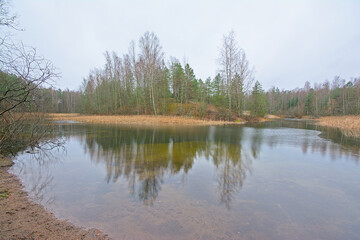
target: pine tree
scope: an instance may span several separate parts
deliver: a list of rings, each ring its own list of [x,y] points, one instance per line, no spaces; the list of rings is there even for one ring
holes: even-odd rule
[[[264,117],[266,113],[267,109],[267,104],[268,106],[266,95],[263,90],[261,84],[257,81],[256,81],[252,91],[251,98],[251,115],[253,116],[260,117]]]

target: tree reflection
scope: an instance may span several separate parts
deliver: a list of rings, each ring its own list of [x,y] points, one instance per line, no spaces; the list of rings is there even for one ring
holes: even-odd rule
[[[212,145],[208,150],[213,162],[217,169],[217,177],[218,189],[220,196],[220,201],[224,203],[227,208],[230,209],[230,205],[233,198],[236,193],[241,190],[243,184],[248,172],[251,172],[252,157],[242,145],[243,128],[233,129],[229,129],[225,135],[224,133],[224,129],[220,128],[215,129]],[[254,154],[255,159],[258,154]]]
[[[50,194],[52,189],[54,185],[53,181],[54,179],[49,168],[52,165],[59,163],[60,161],[55,155],[49,152],[38,151],[32,154],[28,154],[26,158],[19,159],[18,157],[16,160],[16,164],[12,167],[11,171],[17,175],[22,177],[22,181],[27,183],[31,183],[26,189],[30,194],[31,198],[35,201],[44,204],[52,204],[55,200],[54,195]]]
[[[96,162],[104,162],[107,169],[107,181],[117,181],[119,177],[123,177],[127,180],[131,194],[136,196],[146,204],[152,204],[156,199],[163,183],[163,177],[165,173],[174,174],[181,172],[187,173],[191,169],[198,152],[201,148],[202,142],[206,129],[201,132],[200,136],[195,136],[189,131],[183,129],[180,135],[178,131],[170,129],[148,129],[126,128],[101,128],[98,134],[87,134],[92,131],[84,131],[86,137],[84,140],[86,150],[90,155],[92,160]]]
[[[203,158],[213,162],[217,170],[217,178],[220,200],[229,208],[234,194],[240,190],[247,174],[250,170],[252,156],[244,151],[241,144],[242,134],[241,128],[209,127],[197,128],[195,133],[193,128],[178,128],[174,129],[166,128],[159,129],[155,128],[107,128],[100,125],[97,130],[94,126],[84,126],[82,131],[76,130],[83,140],[85,151],[90,154],[92,161],[105,163],[107,171],[106,180],[116,182],[121,176],[127,180],[130,193],[145,204],[153,204],[159,193],[165,174],[173,175],[182,173],[186,175],[191,169],[196,158]]]
[[[216,181],[220,200],[227,208],[231,208],[231,203],[236,193],[240,191],[248,174],[252,172],[251,168],[253,161],[260,156],[261,148],[265,142],[272,148],[282,144],[293,144],[302,148],[305,155],[309,147],[314,151],[318,151],[322,153],[327,150],[329,154],[334,154],[334,149],[341,155],[345,149],[327,145],[332,142],[318,141],[317,135],[305,135],[300,137],[299,133],[295,132],[296,139],[285,129],[283,136],[280,130],[276,131],[271,131],[261,127],[255,128],[229,127],[165,128],[146,128],[86,125],[70,126],[68,130],[62,132],[70,132],[81,139],[84,144],[84,150],[89,153],[92,161],[105,163],[107,172],[106,180],[115,182],[120,178],[126,179],[130,193],[145,204],[152,205],[158,196],[165,178],[165,174],[171,175],[182,174],[186,175],[192,168],[196,159],[203,158],[213,163],[216,169]]]
[[[339,159],[343,155],[350,157],[352,161],[358,163],[360,158],[360,137],[349,136],[341,130],[336,128],[332,128],[315,125],[314,121],[286,120],[269,122],[268,122],[256,127],[259,128],[269,128],[267,129],[279,128],[287,132],[285,135],[279,137],[278,130],[275,135],[268,134],[264,140],[269,146],[274,147],[283,144],[288,144],[296,146],[300,146],[304,154],[308,153],[309,151],[321,153],[323,156],[328,155],[334,160]],[[295,132],[294,138],[291,138],[294,132],[289,130],[291,129],[303,132],[303,136]],[[319,141],[318,136],[330,141]],[[311,130],[304,133],[302,129]],[[317,131],[316,134],[310,132],[312,131]]]
[[[275,122],[253,127],[227,127],[146,128],[94,125],[60,125],[58,131],[58,138],[65,139],[76,138],[82,143],[84,152],[90,156],[91,161],[106,165],[106,182],[115,182],[122,178],[127,182],[129,191],[132,196],[147,205],[152,205],[158,197],[165,180],[171,175],[182,175],[184,180],[198,159],[204,159],[215,166],[215,182],[220,202],[230,209],[232,201],[243,187],[246,178],[252,171],[252,165],[255,159],[259,158],[263,147],[273,148],[285,146],[295,146],[301,149],[304,155],[310,152],[318,152],[335,160],[343,156],[358,163],[360,152],[358,140],[348,139],[336,131],[323,131],[321,136],[332,141],[320,140],[318,131],[306,131],[302,129],[314,130],[318,129],[310,125],[301,126],[300,122],[290,123]],[[18,172],[26,170],[35,172],[23,175],[33,176],[34,179],[28,179],[27,182],[32,182],[32,191],[35,198],[42,202],[52,200],[43,197],[51,186],[53,179],[47,166],[57,162],[56,152],[52,151],[48,154],[54,153],[49,157],[39,152],[36,161],[39,166],[31,167],[29,161],[24,168],[18,165]]]
[[[219,142],[215,144],[215,149],[222,149],[218,153],[222,153],[223,155],[220,154],[214,155],[214,162],[217,169],[218,176],[217,179],[218,184],[218,188],[220,195],[220,200],[225,204],[228,209],[230,209],[230,204],[234,196],[242,187],[247,174],[251,169],[252,157],[242,150],[241,145],[240,146],[228,144],[224,144]]]

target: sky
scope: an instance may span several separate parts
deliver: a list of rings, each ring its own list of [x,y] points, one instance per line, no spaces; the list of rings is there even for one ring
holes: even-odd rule
[[[147,31],[152,31],[158,36],[167,60],[171,57],[188,62],[195,72],[197,78],[214,77],[219,69],[218,58],[223,35],[232,30],[236,33],[236,40],[244,50],[251,65],[255,70],[255,77],[266,90],[273,86],[289,90],[303,86],[307,80],[312,84],[334,79],[337,75],[348,80],[352,77],[360,77],[360,0],[354,0],[265,0],[204,0],[194,1],[184,0],[180,1],[142,0],[123,1],[107,0],[11,0],[12,11],[18,15],[20,27],[26,30],[15,33],[15,38],[22,41],[27,45],[35,47],[40,54],[52,61],[62,76],[55,83],[56,88],[77,90],[91,69],[103,67],[105,63],[104,51],[116,51],[120,55],[127,53],[129,45],[133,39],[137,44],[140,37]]]

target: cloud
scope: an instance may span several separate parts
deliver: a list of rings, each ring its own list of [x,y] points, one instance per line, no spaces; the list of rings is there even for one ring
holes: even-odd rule
[[[256,77],[266,89],[274,85],[286,89],[302,87],[305,81],[318,82],[340,75],[345,78],[359,76],[360,50],[360,16],[357,11],[360,6],[360,1],[195,1],[79,1],[13,0],[14,11],[19,14],[21,26],[27,31],[17,33],[17,37],[26,43],[37,48],[40,53],[52,60],[62,73],[62,79],[58,81],[58,87],[63,88],[77,89],[80,85],[83,77],[87,76],[90,69],[103,66],[104,62],[103,51],[113,50],[121,54],[126,53],[131,40],[138,41],[139,37],[147,30],[155,32],[160,40],[167,58],[174,56],[181,60],[185,58],[194,69],[197,76],[203,79],[214,76],[218,67],[216,61],[223,34],[232,29],[236,32],[238,41],[247,54],[249,60],[256,70]]]

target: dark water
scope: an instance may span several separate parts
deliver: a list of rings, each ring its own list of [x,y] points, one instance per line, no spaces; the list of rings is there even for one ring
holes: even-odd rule
[[[321,132],[313,126],[303,122],[279,121],[260,125],[216,127],[158,128],[145,128],[72,124],[59,125],[59,137],[65,140],[65,148],[38,154],[22,153],[16,159],[16,163],[12,169],[23,181],[26,189],[34,200],[43,204],[57,216],[84,227],[97,227],[115,239],[360,239],[360,149],[358,140],[345,137],[336,130]]]

